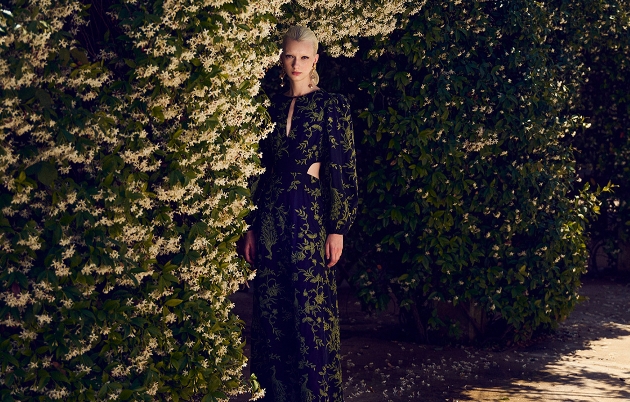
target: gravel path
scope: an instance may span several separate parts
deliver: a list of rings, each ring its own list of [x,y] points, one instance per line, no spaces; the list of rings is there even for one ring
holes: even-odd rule
[[[541,401],[588,402],[630,401],[630,281],[606,277],[605,279],[586,279],[580,293],[587,298],[559,328],[555,333],[523,345],[498,350],[465,346],[439,347],[404,341],[395,308],[374,316],[365,315],[347,287],[340,289],[341,330],[346,402],[364,402],[441,401],[509,401],[518,402]],[[249,325],[251,317],[251,293],[237,293],[233,298],[236,313]],[[239,402],[247,401],[247,397],[242,396],[233,400]]]

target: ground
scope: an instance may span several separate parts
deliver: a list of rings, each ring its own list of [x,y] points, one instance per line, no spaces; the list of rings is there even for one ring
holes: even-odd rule
[[[340,289],[340,309],[345,401],[370,402],[394,402],[415,400],[431,402],[478,401],[509,401],[518,402],[541,401],[586,402],[630,401],[630,281],[616,275],[603,278],[586,278],[580,292],[587,300],[580,304],[566,321],[552,334],[537,338],[525,345],[475,347],[471,346],[450,346],[440,347],[405,341],[394,305],[379,315],[370,316],[363,313],[350,288],[345,286]],[[252,292],[234,294],[235,312],[246,322],[245,337],[250,333]],[[234,398],[234,402],[246,402],[248,397]]]

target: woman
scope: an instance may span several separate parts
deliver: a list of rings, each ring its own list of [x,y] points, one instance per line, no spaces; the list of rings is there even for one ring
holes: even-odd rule
[[[266,401],[282,402],[343,401],[337,293],[334,267],[342,253],[343,239],[354,219],[357,205],[357,188],[353,132],[348,102],[343,96],[328,93],[317,86],[319,79],[316,70],[318,41],[310,29],[297,26],[289,29],[283,40],[281,81],[286,76],[290,85],[286,92],[273,98],[269,112],[276,125],[274,133],[261,142],[262,163],[266,170],[253,190],[253,198],[258,208],[248,217],[252,229],[246,234],[243,250],[246,260],[256,268],[252,333],[252,371],[266,390]]]

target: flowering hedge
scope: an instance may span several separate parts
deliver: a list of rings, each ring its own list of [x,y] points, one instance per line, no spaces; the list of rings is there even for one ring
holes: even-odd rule
[[[362,174],[367,191],[363,198],[360,241],[353,242],[363,257],[357,277],[363,302],[376,308],[385,306],[391,295],[412,314],[408,314],[423,338],[431,340],[429,329],[442,327],[454,310],[468,318],[478,337],[499,329],[515,339],[527,339],[537,329],[551,328],[568,315],[577,302],[580,279],[586,263],[585,226],[597,206],[594,194],[573,195],[576,176],[574,155],[562,138],[581,128],[581,118],[566,113],[571,96],[563,71],[572,67],[571,63],[560,64],[547,38],[555,32],[555,9],[538,2],[524,0],[505,2],[427,1],[420,14],[411,18],[406,27],[374,43],[373,49],[365,54],[373,59],[362,87],[370,100],[361,115],[367,127],[362,148]],[[451,335],[461,335],[461,328],[450,326]]]
[[[228,298],[252,273],[236,255],[234,243],[246,228],[242,218],[249,210],[247,180],[259,172],[256,142],[272,128],[266,117],[265,99],[259,92],[261,78],[278,57],[278,28],[295,21],[308,20],[330,47],[349,54],[355,51],[348,37],[390,32],[405,2],[250,1],[118,1],[88,6],[77,0],[16,0],[0,10],[0,255],[2,270],[0,274],[0,397],[3,401],[39,399],[88,400],[223,400],[248,389],[240,373],[246,361],[242,352],[241,325]],[[341,6],[348,7],[344,20],[334,17]],[[368,24],[361,22],[378,14],[381,18]],[[343,28],[350,30],[342,35],[328,35]]]
[[[272,29],[270,12],[229,14],[229,4],[204,10],[178,2],[159,4],[119,4],[106,11],[119,32],[93,56],[77,40],[87,21],[86,9],[80,2],[58,1],[52,4],[32,2],[4,13],[2,23],[2,165],[2,315],[2,400],[44,398],[72,400],[189,398],[201,394],[217,399],[240,386],[241,367],[245,364],[238,319],[229,313],[231,304],[228,298],[249,273],[234,255],[232,244],[243,230],[247,177],[256,172],[254,143],[268,128],[253,97],[258,93],[257,79],[274,59],[265,45],[247,51],[250,58],[263,58],[262,63],[247,63],[234,36],[255,44]]]

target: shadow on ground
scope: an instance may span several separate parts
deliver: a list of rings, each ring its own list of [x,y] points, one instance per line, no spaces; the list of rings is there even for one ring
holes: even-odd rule
[[[379,315],[369,316],[364,314],[349,287],[342,287],[339,292],[345,400],[358,402],[419,400],[428,401],[630,401],[630,282],[626,279],[612,277],[600,279],[586,279],[579,294],[588,297],[559,328],[555,333],[536,339],[528,344],[504,349],[457,346],[439,347],[406,342],[394,306]],[[248,337],[251,318],[251,292],[234,294],[235,311],[247,324],[244,334]],[[246,401],[248,397],[242,396],[233,401]]]

